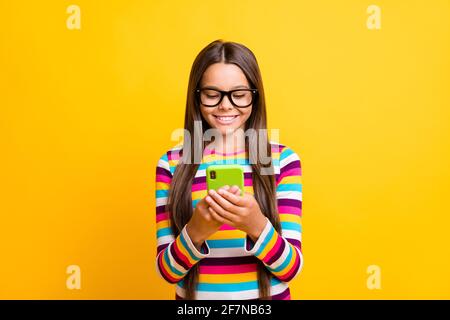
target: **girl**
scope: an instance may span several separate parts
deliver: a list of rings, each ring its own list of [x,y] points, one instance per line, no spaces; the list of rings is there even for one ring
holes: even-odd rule
[[[176,284],[176,299],[291,299],[288,283],[302,270],[303,260],[301,242],[302,191],[300,159],[296,153],[286,146],[267,140],[267,132],[255,142],[247,139],[241,134],[246,130],[256,130],[264,133],[266,128],[266,112],[263,85],[258,64],[254,54],[242,44],[217,40],[204,48],[194,60],[189,79],[184,127],[190,138],[184,138],[183,145],[175,146],[159,159],[156,172],[157,271],[167,282]],[[237,186],[225,186],[217,191],[207,192],[205,171],[206,167],[223,161],[240,163],[244,169],[245,188],[242,196]],[[260,156],[249,159],[249,152],[263,141],[270,161],[271,174],[264,174],[264,167]],[[205,142],[201,135],[208,129],[214,129],[222,135],[214,144]],[[201,161],[194,161],[195,151],[194,146],[201,146]],[[196,124],[201,124],[200,134],[193,129]]]

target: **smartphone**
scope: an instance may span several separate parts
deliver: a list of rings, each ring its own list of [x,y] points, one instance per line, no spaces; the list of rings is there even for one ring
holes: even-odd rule
[[[244,191],[244,173],[243,169],[241,165],[224,164],[222,165],[211,165],[206,168],[206,178],[208,191],[212,189],[217,190],[222,187],[226,185],[231,186],[235,185],[239,187],[241,192],[240,195],[243,195]]]

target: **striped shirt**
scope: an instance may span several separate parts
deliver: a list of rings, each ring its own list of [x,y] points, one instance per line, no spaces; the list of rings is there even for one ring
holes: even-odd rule
[[[257,259],[261,260],[273,276],[271,280],[270,292],[272,299],[291,299],[288,282],[298,275],[303,265],[301,240],[302,228],[301,220],[302,214],[302,197],[301,164],[299,156],[287,146],[272,142],[272,162],[275,170],[277,206],[282,230],[278,234],[268,218],[264,229],[255,243],[242,231],[225,224],[204,242],[200,251],[194,246],[184,227],[176,238],[170,226],[169,212],[166,207],[170,184],[177,164],[182,154],[180,145],[174,147],[160,157],[156,170],[156,225],[157,247],[156,268],[160,276],[168,282],[176,285],[175,299],[184,299],[183,278],[194,264],[199,264],[199,278],[196,290],[196,299],[248,300],[259,298],[257,275]],[[248,159],[248,152],[243,151],[224,154],[213,149],[205,148],[201,162],[193,180],[191,191],[193,208],[207,194],[206,169],[210,164],[241,164],[244,170],[244,191],[253,194],[252,179],[252,168]]]

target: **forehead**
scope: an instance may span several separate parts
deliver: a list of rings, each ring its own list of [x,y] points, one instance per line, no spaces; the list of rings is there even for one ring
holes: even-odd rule
[[[216,63],[209,66],[205,71],[202,77],[201,86],[214,86],[224,90],[230,90],[233,88],[240,86],[247,86],[248,88],[249,84],[245,75],[241,69],[235,64]]]

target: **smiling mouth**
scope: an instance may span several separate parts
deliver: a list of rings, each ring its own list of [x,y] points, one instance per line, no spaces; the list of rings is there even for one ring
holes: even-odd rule
[[[221,116],[213,115],[220,124],[229,124],[235,121],[235,119],[239,117],[239,115],[225,116]]]

